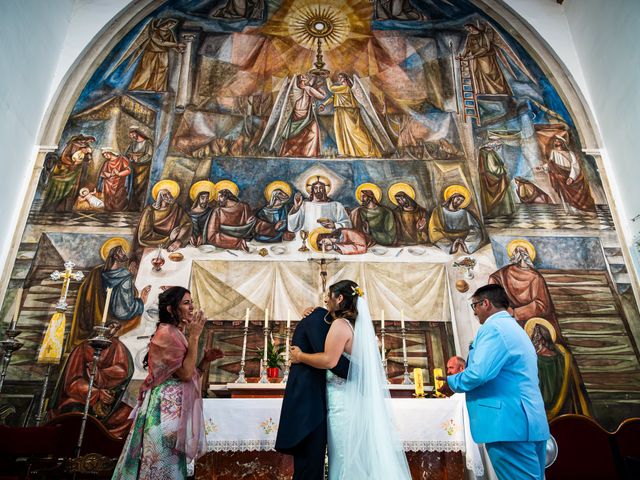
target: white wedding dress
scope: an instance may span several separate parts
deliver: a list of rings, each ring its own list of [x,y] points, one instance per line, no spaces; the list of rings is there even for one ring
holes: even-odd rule
[[[387,381],[383,368],[373,325],[366,301],[362,297],[357,300],[358,315],[355,324],[351,355],[343,354],[350,358],[351,363],[347,380],[338,377],[327,370],[327,387],[329,480],[410,480],[411,477],[406,457],[393,422]]]

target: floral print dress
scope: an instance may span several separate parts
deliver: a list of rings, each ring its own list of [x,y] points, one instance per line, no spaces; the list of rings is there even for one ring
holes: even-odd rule
[[[173,377],[145,393],[144,399],[138,411],[112,478],[113,480],[146,479],[152,480],[167,479],[184,479],[187,475],[187,462],[185,454],[175,449],[179,421],[182,409],[184,383]]]

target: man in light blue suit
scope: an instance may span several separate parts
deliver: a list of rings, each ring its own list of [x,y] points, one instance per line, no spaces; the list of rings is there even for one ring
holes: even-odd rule
[[[454,392],[465,392],[472,436],[476,443],[484,443],[497,476],[502,480],[544,479],[546,441],[550,435],[538,378],[537,357],[531,341],[524,330],[506,310],[510,306],[504,288],[498,285],[488,285],[478,289],[473,295],[471,306],[481,325],[475,339],[470,348],[466,369],[460,373],[446,377],[448,385]]]

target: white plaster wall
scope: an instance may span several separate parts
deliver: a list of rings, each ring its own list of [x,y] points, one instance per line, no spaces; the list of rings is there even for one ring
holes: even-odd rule
[[[622,217],[624,231],[629,244],[633,236],[638,236],[640,231],[640,220],[630,221],[640,213],[640,190],[638,183],[640,176],[640,163],[637,158],[640,151],[640,130],[638,126],[638,108],[640,104],[640,90],[637,85],[640,74],[640,50],[637,39],[640,28],[640,0],[566,0],[564,8],[576,51],[586,80],[587,89],[603,140],[606,152],[603,158],[616,198],[616,204]],[[631,248],[638,270],[637,249]]]
[[[0,144],[2,150],[0,184],[0,215],[2,227],[0,231],[0,266],[4,264],[35,158],[35,140],[48,102],[52,80],[65,39],[73,7],[73,0],[3,0],[1,5],[0,28],[0,44],[2,48],[0,55]]]

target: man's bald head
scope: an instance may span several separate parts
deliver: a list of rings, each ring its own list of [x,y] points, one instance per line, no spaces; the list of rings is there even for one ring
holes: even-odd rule
[[[447,362],[446,367],[447,371],[447,375],[453,375],[461,372],[465,369],[466,365],[466,361],[462,357],[458,356],[452,356]]]

